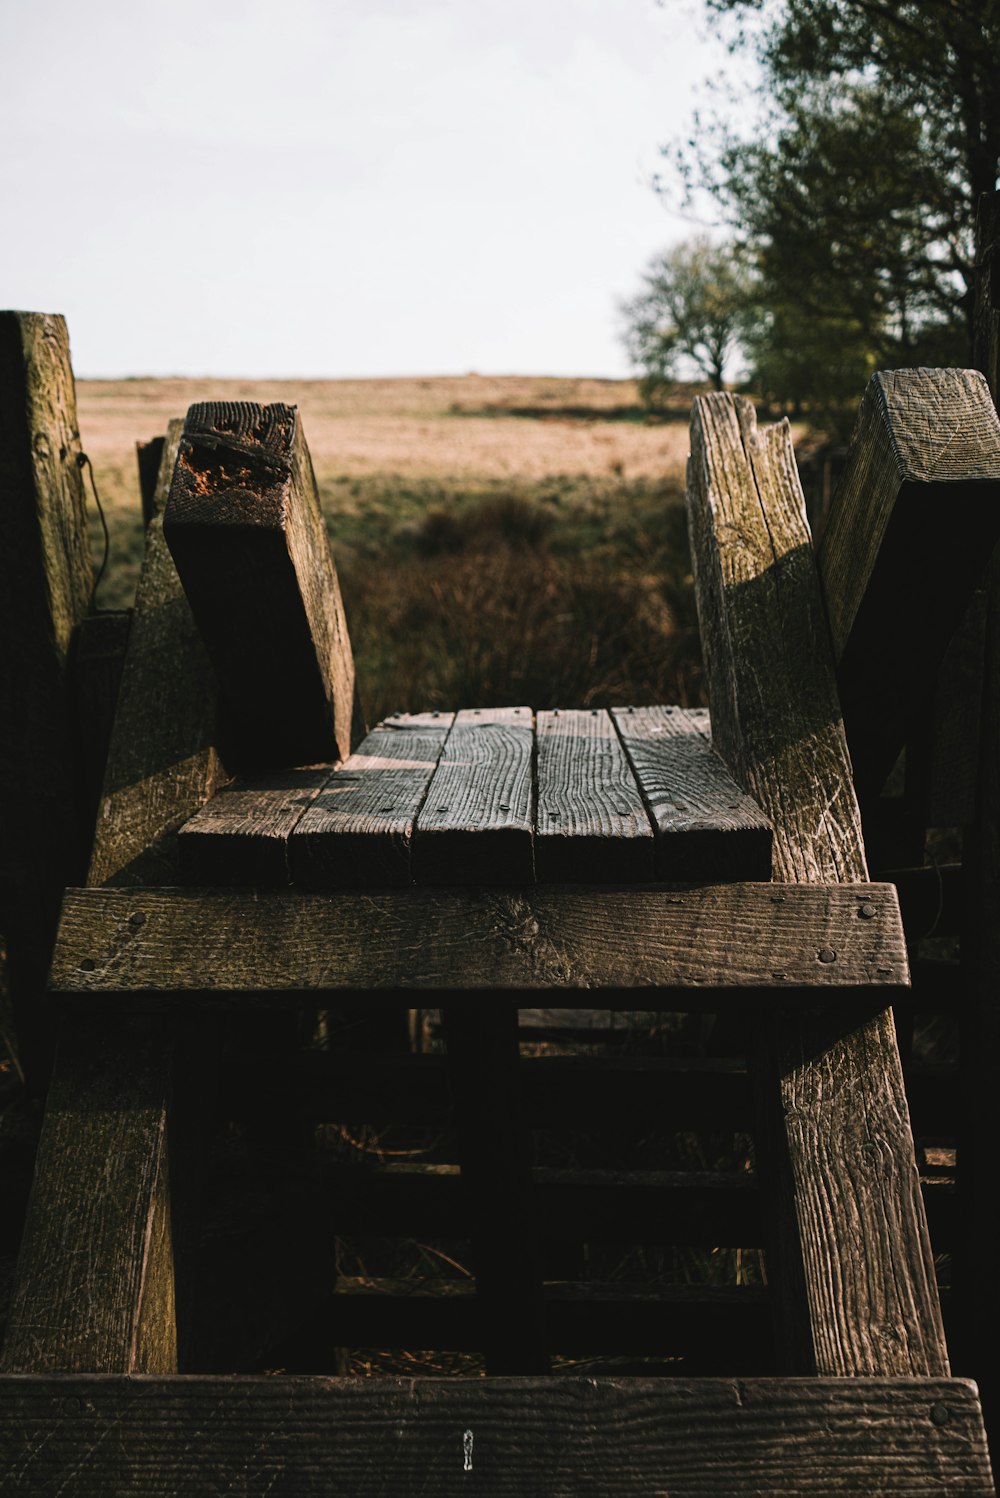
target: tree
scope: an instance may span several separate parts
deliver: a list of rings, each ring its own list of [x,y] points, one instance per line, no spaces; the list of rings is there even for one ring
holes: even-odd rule
[[[642,291],[621,306],[625,322],[625,344],[634,365],[641,370],[640,393],[646,405],[654,405],[669,390],[683,361],[688,361],[718,389],[722,390],[726,364],[739,345],[741,324],[747,297],[747,282],[731,249],[701,237],[681,242],[649,262]]]
[[[1000,0],[754,0],[705,0],[718,21],[736,15],[744,24],[735,44],[756,48],[770,98],[764,121],[749,140],[723,124],[703,139],[699,179],[712,188],[737,239],[756,264],[760,312],[746,343],[757,384],[782,400],[808,400],[833,410],[855,400],[871,367],[969,362],[974,292],[974,219],[978,194],[996,187],[1000,144]]]

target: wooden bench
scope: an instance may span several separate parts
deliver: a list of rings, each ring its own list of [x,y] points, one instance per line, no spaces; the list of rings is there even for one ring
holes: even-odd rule
[[[896,889],[869,880],[821,595],[786,426],[757,429],[749,403],[718,395],[696,402],[688,499],[711,708],[711,746],[699,721],[676,711],[458,713],[387,721],[358,745],[346,643],[298,423],[282,408],[195,409],[166,439],[86,886],[67,891],[49,985],[61,1011],[58,1048],[2,1359],[0,1468],[10,1492],[270,1492],[526,1492],[992,1492],[976,1389],[951,1377],[891,1008],[910,988]],[[520,1056],[516,1012],[537,1002],[733,1015],[749,1026],[748,1067],[713,1058]],[[622,1108],[665,1129],[740,1125],[754,1133],[757,1172],[533,1167],[528,1132],[546,1117],[613,1131]],[[278,1232],[261,1219],[242,1313],[228,1325],[212,1314],[198,1229],[215,1114],[254,1162],[261,1195],[283,1212]],[[546,1255],[600,1240],[766,1248],[767,1285],[666,1286],[551,1274]],[[450,1082],[459,1156],[452,1165],[386,1165],[353,1182],[324,1168],[311,1144],[316,1121],[446,1116]],[[418,1283],[335,1275],[335,1237],[352,1214],[369,1232],[470,1239],[475,1291],[460,1277]],[[477,1347],[502,1380],[337,1378],[336,1347]],[[349,1043],[341,1016],[404,1009],[417,998],[441,1005],[448,1055],[419,1056]],[[580,1377],[549,1371],[551,1353],[597,1352],[674,1358],[672,1377]],[[262,709],[285,677],[297,683],[276,725]],[[264,587],[282,628],[261,631],[252,607]]]

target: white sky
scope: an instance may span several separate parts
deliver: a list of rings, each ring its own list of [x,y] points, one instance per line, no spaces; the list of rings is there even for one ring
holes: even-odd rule
[[[649,187],[662,144],[688,133],[700,86],[731,59],[705,37],[699,0],[477,0],[19,0],[0,0],[0,141],[0,306],[67,314],[77,375],[169,374],[316,377],[478,372],[625,375],[616,302],[634,291],[648,257],[694,229],[664,209]]]

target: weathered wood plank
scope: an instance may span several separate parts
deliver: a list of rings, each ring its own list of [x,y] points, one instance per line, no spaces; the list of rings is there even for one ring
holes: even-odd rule
[[[350,754],[354,688],[354,665],[336,570],[328,543],[310,459],[297,409],[289,406],[224,402],[195,404],[188,411],[164,519],[164,531],[216,673],[225,710],[225,759],[230,768],[280,768],[345,758]]]
[[[925,713],[928,682],[933,680],[1000,535],[1000,424],[984,377],[976,371],[916,369],[875,374],[865,391],[843,473],[832,500],[830,519],[817,555],[833,640],[845,728],[862,805],[881,788],[908,734]]]
[[[0,868],[0,921],[7,939],[7,975],[26,1067],[36,1088],[42,1089],[52,1054],[42,995],[63,886],[81,878],[86,856],[82,820],[76,796],[76,755],[71,712],[71,650],[76,630],[89,607],[93,581],[82,474],[77,461],[81,451],[67,329],[60,315],[0,312],[0,751],[0,825],[4,829]]]
[[[536,876],[539,882],[634,882],[651,880],[654,875],[654,837],[642,797],[609,715],[595,710],[561,710],[537,714],[537,797],[535,847]]]
[[[411,883],[411,849],[414,825],[454,718],[452,713],[395,714],[376,727],[329,780],[292,833],[288,854],[293,882],[304,887],[399,886]]]
[[[657,879],[765,880],[770,878],[772,834],[768,819],[753,800],[737,785],[722,759],[712,750],[707,717],[675,707],[612,708],[612,715],[656,829],[656,875]]]
[[[54,1077],[49,1093],[0,1366],[5,1372],[76,1371],[176,1372],[173,1266],[166,1150],[166,1100],[170,1063],[170,1033],[164,1024],[114,1011],[62,1020]]]
[[[975,1387],[956,1380],[674,1379],[333,1380],[321,1378],[22,1378],[3,1379],[0,1394],[5,1439],[0,1477],[11,1496],[58,1492],[62,1498],[144,1498],[169,1491],[199,1498],[238,1488],[248,1498],[327,1498],[333,1492],[373,1498],[377,1495],[531,1494],[607,1498],[647,1492],[738,1498],[808,1498],[835,1493],[845,1498],[936,1498],[941,1493],[986,1498],[994,1492]]]
[[[793,881],[867,878],[859,816],[842,728],[828,636],[787,423],[758,429],[750,401],[721,394],[696,400],[688,488],[688,508],[702,644],[708,678],[713,745],[738,780],[773,822],[773,877]]]
[[[487,1372],[491,1374],[524,1374],[548,1372],[548,1341],[531,1176],[531,1141],[525,1122],[519,1071],[517,1012],[510,1000],[485,1001],[476,1006],[445,1006],[443,1022],[458,1137],[465,1222],[462,1234],[471,1244]]]
[[[178,850],[181,873],[191,884],[237,886],[246,885],[278,886],[290,884],[289,838],[330,778],[330,765],[306,767],[242,775],[220,789],[178,830]]]
[[[174,1371],[176,1364],[173,1264],[166,1191],[166,1119],[172,1047],[172,1021],[147,1014],[135,1024],[62,1019],[57,1067],[41,1132],[39,1159],[18,1266],[4,1357],[8,1365],[100,1371]],[[168,842],[174,830],[208,795],[220,768],[212,746],[213,694],[210,671],[162,536],[159,517],[151,525],[126,656],[91,864],[90,881],[136,879],[143,868],[176,873]],[[171,423],[158,490],[162,499],[181,427]],[[137,932],[145,916],[135,911],[129,929]]]
[[[571,890],[542,886],[528,893],[436,891],[332,893],[260,892],[251,903],[242,894],[184,889],[97,889],[68,891],[52,969],[52,987],[63,993],[211,993],[430,988],[448,989],[579,987],[604,990],[595,1001],[606,1009],[611,990],[650,986],[651,1007],[670,1007],[665,990],[685,990],[684,1007],[698,1006],[700,993],[747,989],[780,1005],[787,990],[867,987],[896,990],[909,984],[905,948],[894,888],[887,885],[780,887],[763,884],[736,884],[679,890],[645,889]],[[588,1003],[585,992],[572,994],[574,1008]]]
[[[533,882],[533,794],[532,771],[533,735],[532,711],[527,706],[495,709],[466,709],[457,713],[416,823],[412,853],[413,874],[418,883],[513,885]]]
[[[932,1255],[920,1193],[892,1012],[854,1014],[788,1016],[757,1029],[758,1147],[774,1228],[770,1265],[777,1274],[786,1365],[830,1375],[941,1374],[948,1366]],[[716,394],[695,401],[688,497],[697,599],[710,696],[713,743],[773,822],[775,874],[788,881],[855,880],[866,876],[859,814],[841,725],[828,636],[787,423],[759,430],[750,402]]]
[[[127,648],[88,879],[90,885],[176,878],[174,836],[176,829],[202,805],[224,776],[215,747],[215,692],[210,666],[163,536],[162,521],[157,514],[147,529],[147,545]],[[160,472],[157,505],[161,502],[176,456],[181,424],[171,422]]]

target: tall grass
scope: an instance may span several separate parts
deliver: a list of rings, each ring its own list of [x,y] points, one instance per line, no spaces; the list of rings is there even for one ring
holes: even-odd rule
[[[392,712],[523,703],[536,707],[697,702],[701,678],[684,513],[675,487],[643,481],[495,487],[475,493],[443,491],[439,484],[416,505],[412,491],[402,517],[380,534],[374,528],[350,526],[340,541],[336,507],[330,506],[331,526],[355,656],[363,712],[369,724]]]

